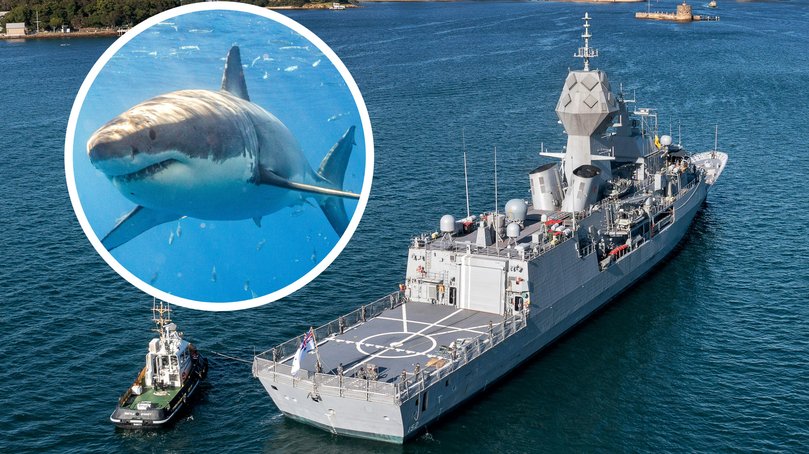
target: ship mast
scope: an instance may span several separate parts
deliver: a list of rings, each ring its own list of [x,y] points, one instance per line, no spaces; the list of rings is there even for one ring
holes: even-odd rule
[[[467,218],[471,217],[469,198],[468,176],[467,169],[467,152],[465,142],[465,130],[466,129],[462,128],[462,142],[463,152],[464,170],[465,186],[466,196],[466,200]]]
[[[153,320],[157,326],[154,330],[159,334],[161,341],[167,341],[166,334],[164,327],[170,323],[171,323],[171,310],[170,305],[162,301],[158,302],[155,298],[153,301]]]
[[[584,59],[584,71],[589,71],[589,59],[594,58],[598,56],[598,49],[590,48],[589,44],[589,40],[592,36],[589,31],[590,26],[589,21],[591,18],[587,12],[582,19],[585,21],[584,26],[584,32],[581,36],[584,40],[584,46],[579,48],[574,57]]]

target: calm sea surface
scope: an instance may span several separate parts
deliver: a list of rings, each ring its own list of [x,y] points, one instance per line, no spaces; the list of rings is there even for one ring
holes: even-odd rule
[[[210,378],[200,403],[170,431],[144,433],[116,431],[107,420],[118,398],[140,370],[150,334],[150,298],[126,283],[99,258],[80,229],[68,199],[63,167],[63,145],[68,113],[82,79],[112,40],[0,42],[3,106],[0,110],[0,289],[3,301],[0,322],[0,452],[360,452],[759,451],[807,452],[809,445],[809,264],[806,132],[809,84],[809,9],[797,3],[738,3],[720,0],[721,22],[680,25],[635,21],[631,14],[639,5],[590,5],[547,3],[473,3],[375,4],[354,11],[291,12],[291,16],[321,36],[341,56],[362,89],[374,124],[376,171],[370,202],[353,241],[326,272],[291,298],[257,309],[228,313],[208,313],[179,308],[175,315],[182,331],[212,357]],[[472,210],[493,209],[492,148],[498,146],[501,201],[528,196],[527,172],[542,162],[537,153],[541,143],[559,150],[566,140],[552,110],[568,68],[581,65],[571,57],[578,46],[584,10],[593,15],[593,44],[602,54],[593,64],[608,71],[613,86],[635,91],[639,105],[659,108],[662,130],[682,128],[682,143],[695,151],[711,148],[714,124],[719,124],[719,145],[730,154],[730,164],[680,250],[652,276],[625,293],[619,300],[495,387],[404,447],[341,438],[285,419],[250,373],[250,365],[216,356],[215,351],[244,359],[388,292],[403,278],[409,235],[435,228],[442,213],[464,214],[461,130],[468,144]],[[674,1],[659,1],[659,8],[674,8]]]

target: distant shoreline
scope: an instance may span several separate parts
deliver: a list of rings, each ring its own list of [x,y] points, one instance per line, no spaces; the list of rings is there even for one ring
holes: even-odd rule
[[[323,2],[321,3],[308,3],[303,6],[269,6],[265,8],[275,10],[331,10],[334,2]],[[359,6],[355,4],[347,3],[340,3],[345,9],[354,8],[358,8]]]
[[[535,2],[548,3],[588,3],[592,4],[611,3],[642,3],[648,0],[535,0]],[[461,2],[466,0],[360,0],[360,3],[381,3],[386,2],[405,3],[438,2]]]
[[[117,37],[122,35],[127,30],[117,29],[97,29],[81,30],[73,32],[42,32],[23,35],[6,36],[0,33],[0,39],[5,40],[50,39],[81,38],[104,37]],[[442,2],[460,2],[465,0],[359,0],[360,4],[344,3],[341,4],[347,9],[361,7],[361,3],[383,3],[387,2],[400,3],[419,3]],[[324,2],[322,3],[310,3],[303,6],[281,6],[267,7],[267,9],[283,11],[298,10],[330,10],[334,2]],[[619,3],[641,3],[647,0],[535,0],[550,3],[583,3],[596,4]]]
[[[98,37],[117,37],[123,34],[123,30],[120,33],[118,29],[93,29],[91,30],[81,30],[67,33],[63,32],[41,32],[32,34],[8,36],[4,35],[0,35],[0,39],[9,40],[45,39],[75,38]]]

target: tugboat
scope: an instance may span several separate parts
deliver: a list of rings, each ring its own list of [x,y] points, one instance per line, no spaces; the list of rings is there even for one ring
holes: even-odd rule
[[[182,334],[171,320],[171,307],[161,301],[153,303],[152,311],[158,337],[150,341],[144,367],[131,387],[124,393],[110,419],[117,427],[128,429],[150,429],[163,427],[170,423],[176,415],[191,399],[208,370],[208,360],[200,354],[193,345],[182,338]]]

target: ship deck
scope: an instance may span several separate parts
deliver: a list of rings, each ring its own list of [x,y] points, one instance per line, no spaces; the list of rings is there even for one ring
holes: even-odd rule
[[[417,363],[423,372],[430,367],[440,367],[450,355],[448,348],[455,340],[473,338],[489,332],[489,324],[497,328],[503,317],[494,314],[457,308],[453,306],[413,302],[408,302],[393,309],[386,310],[376,317],[347,329],[343,334],[337,334],[324,339],[318,339],[318,352],[324,373],[337,374],[338,366],[342,364],[344,376],[364,378],[363,373],[370,363],[377,367],[378,381],[391,383],[396,381],[405,370],[409,377],[414,373]],[[316,355],[313,350],[302,359],[301,368],[313,372],[316,368]],[[283,362],[291,364],[291,358]]]
[[[125,407],[135,410],[138,404],[144,402],[150,402],[159,408],[166,408],[175,395],[176,395],[179,388],[164,390],[157,390],[153,388],[144,389],[143,393],[137,396],[130,402]]]

